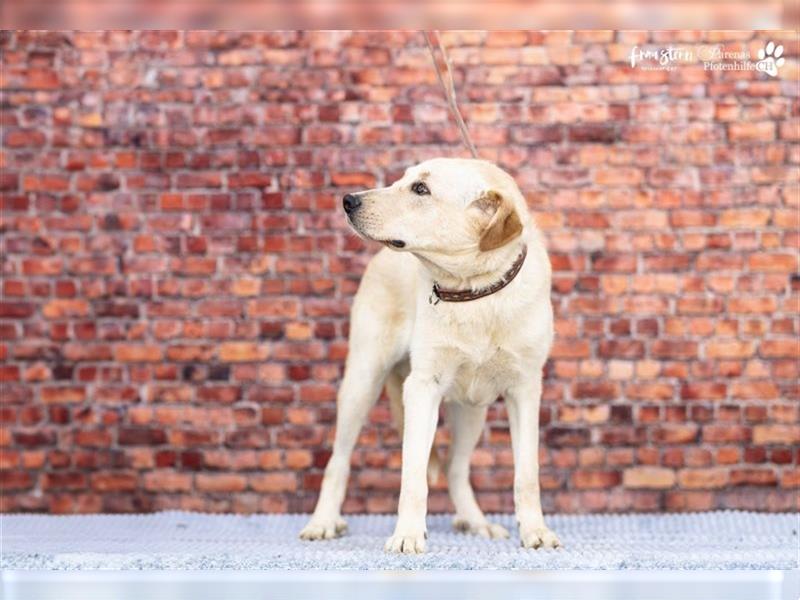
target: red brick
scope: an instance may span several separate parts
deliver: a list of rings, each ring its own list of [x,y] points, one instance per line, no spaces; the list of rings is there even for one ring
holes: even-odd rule
[[[710,469],[685,469],[678,472],[678,483],[683,487],[691,489],[697,488],[702,489],[712,489],[724,487],[729,482],[729,474],[727,470],[722,468],[714,468]]]
[[[769,468],[762,469],[732,469],[730,473],[730,484],[735,486],[740,485],[775,486],[778,484],[778,478],[775,471]]]
[[[74,471],[59,471],[45,474],[41,485],[44,490],[84,490],[87,486],[88,478],[85,473]]]
[[[298,308],[298,302],[294,299],[279,299],[275,300],[254,300],[248,303],[247,308],[248,316],[253,317],[284,318],[293,318],[297,316]]]
[[[77,431],[74,438],[75,444],[79,446],[98,447],[107,447],[111,445],[112,437],[110,432],[106,430],[94,430],[92,431]]]
[[[617,486],[621,482],[622,478],[621,472],[614,470],[579,470],[572,473],[572,485],[577,489],[610,488]]]
[[[129,428],[121,428],[118,433],[118,443],[121,445],[145,445],[150,446],[166,443],[166,435],[163,429],[158,429],[136,428],[131,427]]]
[[[697,343],[689,341],[667,340],[657,340],[652,344],[651,352],[655,358],[668,359],[689,359],[697,356]]]
[[[623,474],[623,485],[627,488],[662,489],[669,488],[673,486],[676,480],[675,472],[669,469],[654,467],[633,467],[635,468],[626,469]]]
[[[41,398],[43,403],[75,403],[84,401],[86,398],[86,391],[84,387],[76,386],[59,386],[57,387],[45,387],[41,389]]]
[[[644,357],[644,346],[643,342],[639,340],[611,339],[601,341],[599,348],[599,355],[604,358],[616,358],[635,359]]]
[[[739,340],[711,340],[706,345],[706,355],[710,358],[726,358],[740,359],[749,357],[753,355],[755,351],[755,345],[751,342]]]
[[[192,476],[188,474],[164,470],[147,472],[143,477],[143,486],[145,490],[156,492],[190,492],[192,488]]]
[[[716,443],[740,442],[749,440],[751,436],[751,431],[748,427],[729,425],[721,425],[705,425],[702,429],[702,437],[705,442]]]
[[[86,316],[89,311],[89,305],[85,300],[77,299],[64,299],[60,300],[54,300],[44,305],[42,311],[44,316],[51,319],[55,319],[67,317],[77,317]]]
[[[784,444],[791,445],[800,443],[800,425],[779,425],[756,425],[753,429],[753,443],[758,444]]]
[[[250,342],[228,342],[221,345],[219,349],[219,359],[224,362],[245,362],[262,361],[267,358],[269,349],[267,346]]]
[[[668,511],[687,511],[691,512],[702,511],[707,511],[713,509],[715,505],[713,492],[697,491],[669,491],[666,495],[666,507]]]
[[[255,172],[240,172],[236,173],[232,173],[228,175],[228,186],[230,189],[251,187],[260,188],[268,187],[272,180],[271,175],[265,173]]]
[[[136,489],[138,482],[136,474],[127,472],[106,472],[95,474],[91,476],[91,486],[93,490],[100,492],[129,492]]]
[[[785,272],[790,273],[798,271],[798,258],[797,253],[759,253],[750,255],[748,262],[749,268],[755,271],[776,272]]]
[[[698,427],[693,424],[686,424],[684,425],[665,425],[656,429],[653,434],[653,440],[660,444],[685,444],[695,442],[698,436]]]
[[[25,302],[10,302],[2,301],[0,304],[0,318],[13,318],[13,319],[30,317],[34,312],[36,308],[36,304]]]
[[[759,346],[759,354],[767,358],[774,358],[791,357],[795,358],[800,357],[800,341],[796,339],[775,339],[762,341]]]
[[[547,445],[552,447],[573,446],[579,446],[586,445],[589,440],[589,433],[588,429],[582,428],[557,428],[553,427],[548,429],[545,435]]]
[[[719,400],[725,398],[727,391],[727,385],[721,382],[697,381],[684,384],[681,388],[681,397],[686,400]]]
[[[771,122],[750,123],[746,122],[731,123],[728,127],[728,135],[730,140],[735,142],[742,141],[769,141],[775,139],[775,124]]]
[[[552,358],[581,358],[589,356],[589,345],[587,341],[583,340],[562,340],[557,339],[554,344],[550,354]]]
[[[297,488],[297,476],[293,473],[268,473],[270,474],[254,475],[250,477],[250,487],[256,491],[262,493],[271,493],[294,492]]]
[[[800,488],[800,469],[794,469],[792,470],[784,471],[781,475],[780,485],[784,488]]]
[[[163,359],[163,352],[160,346],[152,345],[141,345],[126,344],[114,346],[114,359],[121,362],[131,362],[135,363],[142,362],[157,362]]]
[[[234,492],[239,492],[245,490],[247,486],[247,480],[245,476],[232,474],[197,474],[195,484],[199,491],[216,493],[217,492],[223,492],[227,493]]]
[[[0,483],[4,490],[22,490],[31,488],[33,485],[33,479],[30,472],[24,471],[0,470]]]

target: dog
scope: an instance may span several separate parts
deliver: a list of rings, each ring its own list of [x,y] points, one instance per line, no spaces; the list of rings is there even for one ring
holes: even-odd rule
[[[385,386],[396,425],[402,433],[402,474],[396,528],[384,546],[386,551],[412,554],[425,552],[428,479],[437,475],[438,463],[432,447],[442,400],[453,437],[444,469],[455,511],[454,528],[489,538],[508,538],[508,530],[488,521],[477,502],[469,480],[470,457],[483,431],[488,406],[501,395],[506,402],[514,457],[514,502],[523,548],[554,548],[561,545],[556,535],[546,526],[541,508],[538,460],[540,399],[542,391],[542,371],[553,340],[553,315],[550,297],[551,269],[542,235],[529,212],[524,198],[512,177],[493,163],[480,160],[436,158],[408,168],[402,178],[388,187],[345,195],[342,203],[348,222],[359,236],[385,245],[369,262],[352,305],[348,358],[337,400],[336,432],[332,455],[326,467],[317,506],[300,537],[306,540],[332,539],[347,530],[340,512],[350,471],[350,457],[365,418]]]

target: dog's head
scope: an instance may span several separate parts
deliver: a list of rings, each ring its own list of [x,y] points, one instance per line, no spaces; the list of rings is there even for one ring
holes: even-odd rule
[[[410,251],[432,259],[436,256],[468,256],[501,248],[520,236],[527,221],[527,211],[521,193],[511,177],[492,163],[479,160],[437,158],[408,168],[403,177],[388,187],[347,194],[342,201],[348,221],[355,231],[363,237],[381,242],[391,248]]]

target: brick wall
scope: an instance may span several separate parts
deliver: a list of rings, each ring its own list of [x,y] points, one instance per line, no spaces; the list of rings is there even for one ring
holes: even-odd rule
[[[413,161],[461,152],[420,36],[412,33],[4,33],[0,34],[2,53],[2,290],[0,326],[3,509],[65,512],[136,511],[177,508],[217,511],[309,511],[313,506],[332,437],[335,395],[346,351],[348,309],[360,275],[373,250],[348,232],[338,204],[344,191],[386,184]],[[514,172],[548,238],[554,272],[557,339],[547,371],[542,417],[541,473],[546,511],[692,510],[718,508],[797,510],[800,467],[798,408],[798,171],[800,166],[797,33],[513,33],[446,34],[466,118],[482,154]],[[400,449],[383,399],[359,441],[346,510],[393,511],[399,484]],[[712,45],[755,53],[768,38],[782,40],[788,57],[777,78],[754,72],[710,72],[691,62],[669,71],[630,68],[631,46]],[[511,511],[512,464],[506,413],[497,402],[474,460],[474,482],[486,510]],[[432,490],[431,510],[448,510],[446,490]]]

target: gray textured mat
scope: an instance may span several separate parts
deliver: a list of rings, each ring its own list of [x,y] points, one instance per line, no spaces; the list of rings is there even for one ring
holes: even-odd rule
[[[800,514],[770,514],[729,511],[706,513],[657,515],[550,515],[548,521],[566,547],[559,550],[525,550],[520,547],[512,515],[496,515],[491,518],[512,530],[511,540],[488,540],[451,531],[449,515],[429,515],[428,554],[417,556],[400,556],[383,553],[383,543],[394,527],[395,516],[348,515],[349,533],[343,538],[325,542],[303,542],[296,537],[307,519],[307,515],[211,515],[181,512],[168,512],[145,515],[90,515],[78,516],[2,515],[2,555],[0,565],[3,569],[61,569],[66,570],[111,569],[791,569],[800,567]]]

